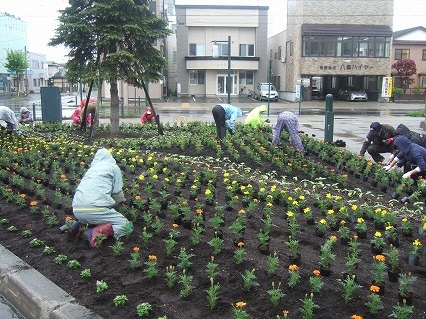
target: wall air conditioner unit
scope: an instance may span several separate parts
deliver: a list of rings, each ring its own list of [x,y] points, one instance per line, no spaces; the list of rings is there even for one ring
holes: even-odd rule
[[[281,57],[281,63],[285,63],[286,61],[284,57]]]

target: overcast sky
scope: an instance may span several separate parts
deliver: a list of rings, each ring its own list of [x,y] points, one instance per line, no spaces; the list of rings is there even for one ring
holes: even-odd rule
[[[54,31],[57,25],[58,10],[63,9],[68,5],[68,0],[0,0],[0,12],[6,12],[22,19],[27,22],[28,30],[28,51],[47,55],[47,60],[52,60],[56,62],[65,62],[67,50],[62,47],[50,47],[46,45],[54,35]],[[394,31],[420,26],[426,27],[426,0],[394,0]],[[286,28],[286,0],[233,0],[231,5],[256,5],[269,6],[269,26],[268,24],[269,36],[274,35],[282,31]],[[177,4],[199,4],[207,0],[176,0]],[[226,0],[209,0],[208,4],[228,4],[232,1]]]

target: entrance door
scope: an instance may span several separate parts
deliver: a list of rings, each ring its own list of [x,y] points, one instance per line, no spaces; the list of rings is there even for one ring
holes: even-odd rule
[[[217,94],[220,95],[224,95],[228,93],[226,87],[227,80],[228,76],[226,75],[218,75],[217,78]],[[231,95],[235,95],[237,90],[237,77],[233,74],[231,74],[231,91],[230,93]]]

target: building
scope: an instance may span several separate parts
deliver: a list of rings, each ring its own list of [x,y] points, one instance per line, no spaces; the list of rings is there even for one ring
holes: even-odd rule
[[[393,0],[379,0],[372,2],[361,0],[327,0],[314,2],[301,0],[287,0],[287,28],[284,42],[275,42],[273,48],[270,40],[269,48],[273,53],[273,72],[280,82],[275,85],[281,88],[280,97],[287,100],[294,101],[298,99],[296,86],[299,81],[305,83],[302,92],[303,100],[312,100],[312,87],[317,88],[321,97],[331,94],[338,99],[339,91],[349,87],[356,87],[367,91],[369,100],[381,101],[381,90],[383,78],[390,76],[392,27],[393,21]],[[284,69],[285,73],[278,75],[278,71]],[[277,54],[280,48],[282,54]]]
[[[414,81],[407,90],[407,93],[415,93],[412,88],[422,88],[424,93],[426,93],[426,27],[419,26],[394,32],[393,34],[392,47],[392,64],[401,59],[411,59],[416,63],[417,74],[413,76]],[[402,85],[395,76],[395,70],[393,70],[392,75],[394,75],[394,82],[395,86],[400,87]]]
[[[193,5],[176,5],[177,27],[176,31],[177,73],[176,91],[179,96],[189,96],[216,97],[226,99],[233,96],[238,96],[241,89],[246,88],[254,91],[256,82],[267,82],[268,65],[267,52],[267,38],[268,6],[205,5],[195,4]],[[228,92],[228,82],[230,87]]]
[[[4,63],[6,63],[7,54],[9,50],[26,52],[28,44],[27,35],[27,23],[16,17],[7,13],[0,13],[0,93],[5,93],[13,91],[14,89],[18,87],[18,81],[21,92],[25,86],[24,79],[17,79],[14,75],[9,73],[4,67]]]
[[[46,55],[29,52],[29,69],[26,76],[27,80],[27,85],[26,89],[27,89],[29,93],[39,93],[41,87],[47,86],[48,74],[47,75],[48,67],[46,60]]]

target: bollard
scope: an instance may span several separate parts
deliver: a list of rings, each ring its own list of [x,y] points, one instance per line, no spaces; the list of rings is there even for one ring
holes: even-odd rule
[[[124,98],[122,97],[120,98],[121,102],[120,100],[121,112],[121,116],[123,119],[124,115]]]
[[[33,103],[33,115],[32,113],[33,117],[33,122],[37,121],[36,120],[36,103]]]
[[[324,141],[329,143],[333,142],[334,119],[333,106],[333,95],[331,94],[327,94],[326,97],[326,102],[325,123],[325,132]]]

